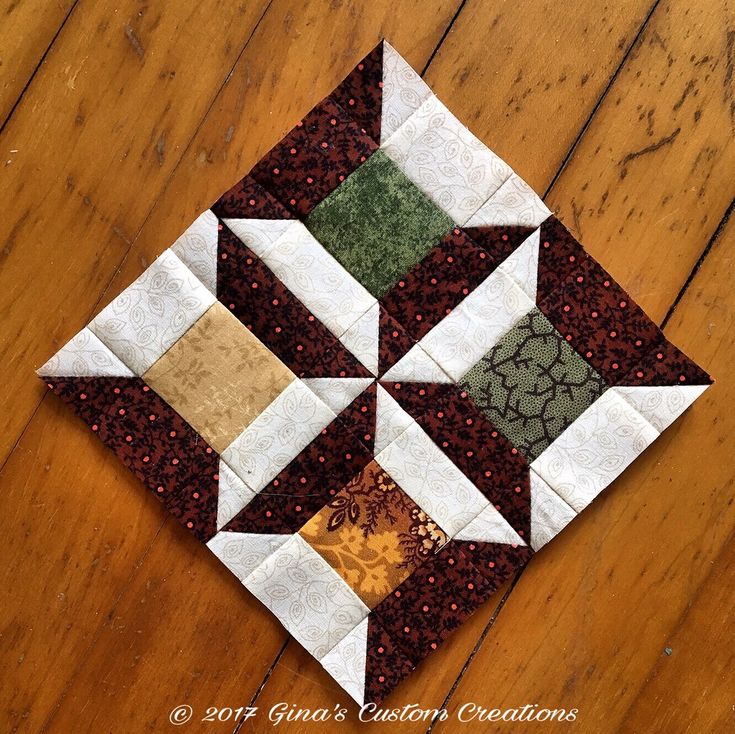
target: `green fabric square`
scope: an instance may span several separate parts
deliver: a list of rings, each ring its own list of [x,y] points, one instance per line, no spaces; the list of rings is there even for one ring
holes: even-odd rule
[[[525,316],[462,378],[461,383],[477,405],[500,430],[532,461],[604,392],[607,387],[602,378],[564,339],[544,315],[536,308]]]
[[[376,297],[380,297],[431,249],[454,224],[453,220],[429,200],[380,149],[357,169],[334,191],[313,210],[305,221],[306,226],[328,251]]]

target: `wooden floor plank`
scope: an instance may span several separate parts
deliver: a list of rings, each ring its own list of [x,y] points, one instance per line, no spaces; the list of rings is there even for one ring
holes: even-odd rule
[[[735,689],[732,672],[735,661],[735,634],[732,621],[733,593],[735,586],[735,526],[716,557],[712,559],[709,570],[699,588],[689,598],[681,616],[667,633],[665,651],[656,658],[645,682],[639,687],[629,708],[621,718],[620,732],[650,731],[655,727],[667,731],[726,733],[732,730]],[[730,218],[670,318],[671,329],[684,333],[701,329],[701,325],[721,333],[733,328],[735,320],[735,301],[729,287],[735,277],[733,258],[735,251],[735,220]],[[717,374],[719,382],[732,383],[732,367],[721,357]],[[730,473],[722,487],[731,492],[735,479]]]
[[[38,387],[32,371],[81,327],[122,257],[215,96],[269,0],[241,4],[186,0],[174,4],[145,6],[134,0],[106,1],[81,4],[67,23],[0,137],[0,149],[18,149],[11,166],[0,166],[0,196],[14,204],[0,220],[0,311],[4,326],[0,347],[0,389],[5,410],[0,418],[0,462],[4,460],[38,403]]]
[[[667,638],[733,533],[735,518],[731,453],[731,368],[733,301],[731,290],[732,242],[722,241],[719,257],[699,271],[667,327],[667,335],[722,380],[711,390],[568,529],[539,553],[522,576],[450,703],[452,715],[465,702],[480,699],[487,688],[487,671],[493,669],[493,706],[510,707],[533,701],[547,707],[580,708],[583,730],[617,731],[628,708],[667,644]],[[668,238],[655,223],[645,249],[631,235],[635,228],[621,232],[616,210],[585,213],[595,224],[582,227],[584,240],[606,265],[612,257],[616,276],[632,261],[639,277],[632,290],[645,307],[661,319],[690,273],[678,258],[678,248],[688,249],[688,263],[705,245],[727,205],[722,190],[732,198],[732,152],[722,92],[726,74],[721,61],[709,75],[696,76],[703,56],[723,60],[727,38],[721,31],[730,21],[719,2],[704,2],[691,9],[685,4],[660,4],[628,66],[624,68],[579,147],[552,197],[588,195],[592,157],[613,166],[619,159],[616,149],[626,150],[626,119],[639,119],[630,112],[655,91],[657,110],[676,110],[688,79],[699,78],[696,98],[705,105],[712,124],[703,130],[688,127],[676,140],[678,161],[643,157],[631,164],[627,175],[610,184],[610,200],[635,202],[636,209],[653,217],[665,195],[664,212],[676,211],[676,237]],[[698,175],[693,162],[707,159],[708,175]],[[707,646],[703,646],[694,665],[706,665]],[[659,730],[651,722],[638,731]],[[664,195],[658,178],[668,181]],[[648,108],[640,107],[645,125]],[[488,725],[487,731],[501,731],[501,727]],[[687,111],[693,122],[697,107]],[[655,286],[647,286],[650,271]],[[452,730],[440,724],[436,732]]]
[[[3,197],[14,204],[0,223],[5,235],[0,274],[0,317],[2,321],[2,445],[5,455],[46,390],[31,370],[48,356],[53,335],[70,336],[86,314],[107,282],[129,244],[121,237],[124,217],[140,224],[177,158],[168,148],[187,144],[259,18],[266,3],[221,7],[182,2],[167,8],[147,8],[132,0],[114,6],[92,2],[75,10],[2,135],[19,149],[18,159],[0,173]],[[13,667],[13,680],[0,691],[1,720],[37,731],[77,665],[88,644],[145,553],[162,521],[155,500],[142,496],[140,485],[80,427],[59,434],[51,427],[69,419],[68,413],[47,400],[37,422],[30,427],[0,475],[5,510],[3,572],[8,602],[0,607],[0,657]],[[197,22],[198,34],[186,29],[200,10],[207,15]],[[206,53],[214,60],[203,69],[197,58]]]
[[[79,425],[68,425],[69,430],[59,431],[58,426],[69,419],[68,409],[59,401],[44,401],[44,419],[32,423],[0,474],[0,486],[4,499],[3,558],[0,569],[0,660],[6,674],[0,690],[0,729],[37,732],[113,605],[147,551],[162,522],[156,499],[141,490],[140,483],[94,436]]]
[[[735,585],[735,537],[731,536],[702,587],[693,599],[683,619],[674,628],[645,685],[639,689],[633,704],[622,719],[620,732],[629,733],[651,731],[656,727],[664,731],[674,732],[683,731],[727,734],[732,731],[734,690],[732,672],[735,666],[735,648],[732,624],[733,589]]]
[[[261,710],[268,711],[280,702],[307,702],[310,708],[332,708],[336,703],[346,708],[349,714],[345,721],[331,721],[320,724],[320,731],[349,732],[357,731],[384,732],[385,722],[359,722],[358,707],[339,685],[321,668],[320,664],[295,641],[290,640],[283,655],[278,661],[269,679],[255,702]],[[381,705],[387,707],[416,703],[423,708],[440,708],[445,695],[452,687],[466,661],[473,651],[488,621],[494,614],[509,585],[507,582],[434,653],[421,663],[408,679],[397,688]],[[428,728],[425,721],[401,722],[401,734],[422,733]],[[289,734],[305,734],[313,732],[313,722],[291,722],[288,728]],[[245,722],[243,732],[260,732],[262,721],[250,720]]]
[[[234,707],[247,705],[258,682],[263,678],[274,654],[274,645],[282,644],[284,634],[278,621],[240,585],[231,583],[230,573],[202,544],[187,542],[186,532],[169,519],[120,602],[104,620],[103,630],[82,660],[64,697],[58,701],[43,731],[63,734],[79,730],[80,711],[84,711],[83,731],[165,731],[170,712],[177,704],[188,703],[203,717],[207,707],[216,702]],[[228,731],[228,724],[215,722],[207,730]]]
[[[75,4],[77,0],[55,0],[51,2],[44,0],[3,0],[0,4],[0,86],[0,130],[4,126],[11,112],[45,55],[50,45]],[[15,154],[10,152],[15,147],[8,150],[1,150],[4,166],[7,160],[12,160]]]
[[[116,591],[126,590],[118,604],[107,587],[99,592],[94,604],[108,605],[101,619],[93,620],[94,609],[82,603],[75,611],[96,626],[91,643],[76,656],[77,667],[63,679],[65,686],[38,697],[34,703],[52,712],[45,731],[69,731],[81,706],[97,731],[115,728],[121,716],[132,731],[146,725],[162,727],[174,702],[167,709],[161,696],[150,696],[150,690],[186,691],[196,705],[234,699],[247,704],[287,637],[282,629],[193,538],[183,537],[173,523],[165,523],[140,569],[136,569],[128,589],[122,581]],[[227,137],[243,159],[231,163],[245,168],[342,77],[348,67],[377,43],[383,32],[410,49],[417,66],[425,63],[452,17],[458,3],[438,0],[429,13],[425,1],[402,4],[406,16],[396,15],[392,2],[369,3],[356,16],[354,6],[274,0],[216,104],[186,155],[196,157],[214,141],[228,151]],[[137,240],[109,292],[121,289],[178,234],[179,225],[183,203],[175,199],[159,204],[168,211],[160,230],[151,227]],[[178,185],[181,195],[209,187],[209,171],[218,169],[206,160],[196,166],[182,170]],[[75,552],[80,563],[88,562],[85,547],[92,543],[89,519],[73,524],[79,548]],[[224,614],[253,622],[251,631],[245,622],[241,634],[230,635],[217,627]],[[57,422],[52,410],[54,401],[44,399],[32,426]],[[147,551],[152,531],[148,528],[127,541],[135,545],[139,555]],[[156,503],[138,486],[139,503],[146,505],[151,517],[160,523],[163,513],[148,506]],[[137,657],[145,647],[136,643],[141,634],[157,652],[151,653],[150,664],[138,663]],[[107,498],[95,495],[90,501],[89,514],[104,513]],[[98,467],[95,450],[83,446],[78,460]],[[288,52],[276,57],[272,51],[285,31],[289,37]],[[54,630],[44,630],[40,643],[52,648],[60,641]],[[159,680],[161,661],[176,652],[175,663],[166,666],[166,681]],[[217,196],[238,175],[232,167],[229,180],[222,180],[209,198]],[[164,577],[166,593],[150,601],[146,586],[162,587]],[[49,485],[49,508],[53,508],[63,485]],[[75,488],[77,496],[94,494],[88,481]],[[197,670],[197,680],[208,682],[195,690],[191,686],[191,670]],[[182,544],[187,546],[188,566],[181,566]],[[160,604],[167,608],[156,612],[162,621],[151,618],[153,607]],[[29,597],[26,608],[32,608],[40,590]],[[238,612],[225,600],[239,598]],[[111,672],[109,660],[125,662]],[[133,704],[110,705],[113,697]],[[319,80],[312,85],[313,68],[319,69]],[[197,567],[196,581],[185,569]],[[19,509],[24,523],[36,525]],[[116,508],[124,518],[126,502]],[[84,428],[67,426],[85,436]],[[223,593],[218,587],[224,582],[230,587]],[[16,573],[23,560],[15,558]],[[213,620],[203,626],[202,615]],[[7,466],[16,467],[14,454]],[[204,575],[213,582],[199,583]],[[135,561],[131,552],[127,568]],[[136,501],[127,511],[135,512]],[[228,133],[231,124],[238,128]]]
[[[427,71],[426,81],[449,107],[474,133],[507,162],[537,191],[544,192],[561,165],[586,120],[596,107],[612,76],[620,64],[654,4],[654,0],[629,0],[603,5],[593,0],[571,3],[516,2],[487,0],[469,0],[442,47]]]
[[[734,53],[723,28],[735,28],[735,8],[714,0],[705,0],[694,4],[678,0],[664,0],[658,6],[641,38],[547,199],[549,205],[655,320],[661,321],[735,194],[735,115],[728,92],[733,84],[728,55]]]

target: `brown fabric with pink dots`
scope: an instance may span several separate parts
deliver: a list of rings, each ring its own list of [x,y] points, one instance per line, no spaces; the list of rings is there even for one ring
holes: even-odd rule
[[[174,517],[200,540],[206,543],[216,532],[219,456],[178,414],[139,378],[97,377],[49,379],[48,385],[60,397],[69,404],[102,442],[112,449],[121,460],[148,488]]]

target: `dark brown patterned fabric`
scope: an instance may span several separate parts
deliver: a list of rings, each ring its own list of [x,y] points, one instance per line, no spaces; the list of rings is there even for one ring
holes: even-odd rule
[[[379,319],[379,374],[384,374],[414,346],[415,341],[393,317],[381,305]]]
[[[398,643],[405,654],[415,662],[420,661],[439,646],[443,640],[485,601],[493,590],[483,573],[456,547],[448,544],[421,566],[375,608],[374,613],[388,634]]]
[[[259,533],[295,533],[332,498],[354,476],[372,459],[372,455],[347,426],[338,418],[329,425],[236,516],[223,528],[228,531]]]
[[[621,384],[638,386],[645,385],[662,386],[685,385],[711,385],[713,381],[709,374],[697,365],[674,345],[661,333],[656,341],[632,366],[630,370],[622,380]]]
[[[346,408],[339,415],[340,421],[351,430],[354,435],[368,450],[372,451],[374,444],[376,425],[376,383],[373,383],[364,391]]]
[[[251,176],[291,211],[300,217],[306,217],[311,210],[375,152],[378,148],[368,135],[357,125],[333,98],[325,98],[252,169]]]
[[[464,231],[454,228],[416,265],[401,278],[381,299],[381,304],[406,330],[416,341],[424,336],[492,272],[497,264],[485,249],[476,245]]]
[[[211,209],[215,215],[222,219],[229,218],[284,219],[288,219],[293,217],[290,211],[251,177],[247,175],[224,194],[212,205]]]
[[[511,443],[477,408],[466,393],[458,388],[447,390],[441,404],[418,418],[418,422],[436,444],[493,504],[505,519],[524,540],[529,541],[531,527],[529,466],[523,455]]]
[[[556,217],[551,216],[540,226],[540,240],[538,264],[537,293],[537,304],[552,296],[555,289],[564,282],[578,263],[587,258],[587,254],[579,243]]]
[[[394,689],[396,685],[413,671],[415,665],[395,641],[380,624],[375,615],[371,613],[368,618],[368,633],[367,638],[365,688],[364,699],[365,703],[378,703]]]
[[[223,222],[219,234],[217,284],[217,298],[298,376],[310,375],[312,366],[321,365],[327,352],[331,352],[333,361],[322,366],[340,365],[330,376],[338,376],[349,368],[356,370],[344,376],[364,376],[366,373],[335,337],[285,286],[271,271]]]
[[[659,329],[631,298],[592,257],[577,258],[568,269],[569,273],[563,282],[558,283],[551,294],[539,302],[539,308],[574,349],[601,374],[609,385],[624,384],[625,375],[657,341],[659,336]]]
[[[453,540],[447,545],[447,549],[457,549],[463,553],[485,577],[491,589],[495,590],[529,561],[533,554],[532,548],[525,546],[474,541],[463,541]]]
[[[511,254],[534,232],[536,228],[521,226],[484,226],[480,227],[467,227],[462,230],[474,243],[482,248],[487,254],[493,269],[500,264]]]
[[[332,93],[333,98],[367,134],[378,146],[380,145],[383,77],[383,47],[381,43],[367,55]]]
[[[75,410],[77,414],[91,429],[145,485],[177,520],[200,540],[206,543],[216,532],[219,456],[176,412],[139,378],[109,377],[69,377],[48,379],[48,386]]]

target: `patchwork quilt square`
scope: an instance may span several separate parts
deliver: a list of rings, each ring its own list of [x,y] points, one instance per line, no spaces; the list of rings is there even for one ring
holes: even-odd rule
[[[460,381],[476,404],[499,429],[531,460],[539,455],[587,408],[602,394],[607,387],[600,375],[574,350],[541,312],[534,308],[517,322]]]
[[[298,531],[302,537],[321,554],[367,605],[373,607],[379,602],[447,541],[447,534],[396,483],[377,462],[372,461],[343,488]]]
[[[453,221],[440,209],[433,204],[380,149],[338,188],[314,209],[306,220],[306,224],[312,233],[374,296],[379,297],[429,251],[433,246],[453,225]]]
[[[584,510],[628,465],[704,392],[712,379],[676,347],[582,247],[519,176],[456,119],[390,45],[383,41],[322,101],[141,275],[37,372],[159,499],[170,513],[209,548],[358,703],[379,702],[505,581]]]
[[[295,379],[295,375],[218,301],[212,305],[191,328],[160,357],[143,375],[144,381],[175,410],[217,451],[221,452]]]

